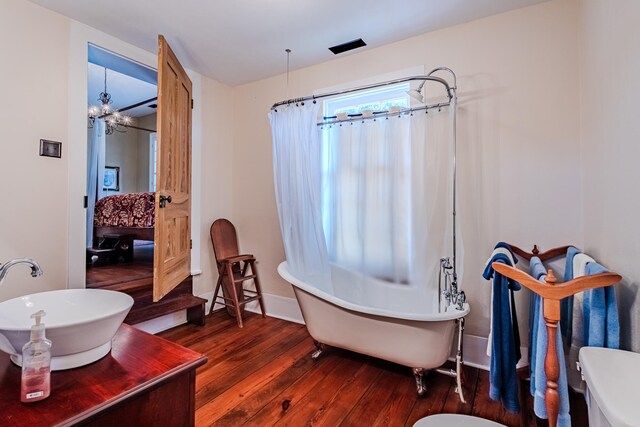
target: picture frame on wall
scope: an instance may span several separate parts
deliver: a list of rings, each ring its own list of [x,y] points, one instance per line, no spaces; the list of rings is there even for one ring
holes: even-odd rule
[[[119,191],[119,175],[120,167],[114,166],[105,166],[103,186],[103,191]]]

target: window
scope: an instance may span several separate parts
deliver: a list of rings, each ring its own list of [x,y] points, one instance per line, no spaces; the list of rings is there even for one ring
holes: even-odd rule
[[[325,117],[334,116],[340,113],[357,114],[365,110],[380,111],[384,111],[393,106],[398,106],[402,108],[409,108],[409,97],[406,92],[410,89],[410,84],[408,82],[386,87],[376,88],[365,91],[357,92],[334,98],[324,101],[323,108],[323,114]]]
[[[157,152],[157,133],[150,133],[149,150],[149,192],[156,192],[156,186],[157,164],[156,160]]]
[[[357,121],[349,125],[338,125],[324,126],[322,132],[322,220],[330,260],[338,265],[383,280],[396,283],[407,283],[409,279],[412,237],[411,228],[411,181],[410,121],[405,119]],[[384,111],[393,106],[409,109],[408,82],[397,85],[373,89],[333,98],[324,102],[322,115],[329,117],[342,113],[357,114],[365,110]]]

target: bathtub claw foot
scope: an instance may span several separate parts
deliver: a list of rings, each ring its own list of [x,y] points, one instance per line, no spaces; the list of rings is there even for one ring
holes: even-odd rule
[[[426,387],[425,383],[424,376],[427,371],[423,368],[413,368],[413,373],[415,378],[416,384],[416,388],[417,392],[420,397],[424,396],[426,393]]]
[[[314,340],[314,344],[316,348],[316,350],[312,352],[311,357],[314,361],[320,358],[324,352],[326,348],[324,344]]]

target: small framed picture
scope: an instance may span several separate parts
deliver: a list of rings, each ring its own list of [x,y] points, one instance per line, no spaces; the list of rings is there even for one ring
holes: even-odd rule
[[[103,191],[119,191],[119,172],[120,168],[113,166],[105,166],[104,176]]]
[[[39,151],[40,156],[50,157],[57,158],[61,158],[62,152],[62,142],[50,141],[51,140],[40,139],[40,153]]]

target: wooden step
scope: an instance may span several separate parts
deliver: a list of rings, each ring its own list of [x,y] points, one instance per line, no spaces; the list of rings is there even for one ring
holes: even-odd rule
[[[205,310],[206,299],[187,294],[182,294],[160,301],[132,311],[126,317],[124,322],[130,325],[136,324],[162,316],[186,309],[188,322],[204,326]]]

